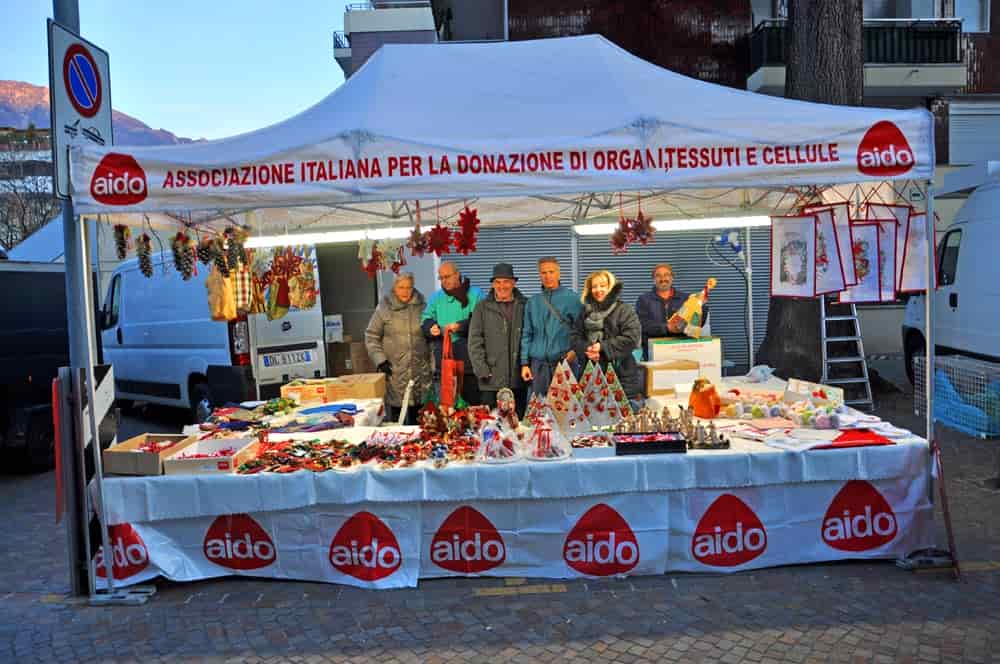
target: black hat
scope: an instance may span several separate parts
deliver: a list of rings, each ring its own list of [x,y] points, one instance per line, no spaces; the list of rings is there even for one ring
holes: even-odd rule
[[[514,274],[512,265],[508,263],[498,263],[494,265],[491,281],[498,278],[508,278],[517,281],[517,278]]]

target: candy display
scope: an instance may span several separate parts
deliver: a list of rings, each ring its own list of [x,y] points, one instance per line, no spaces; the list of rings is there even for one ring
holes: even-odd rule
[[[175,446],[181,442],[181,440],[148,440],[138,447],[129,451],[157,454]]]
[[[718,416],[721,409],[721,400],[714,385],[707,378],[699,378],[694,381],[692,392],[689,397],[689,407],[693,409],[695,416],[706,419],[710,419]]]
[[[483,423],[479,431],[481,442],[476,457],[478,461],[485,463],[508,463],[519,460],[520,456],[517,451],[518,442],[515,431],[501,426],[495,421],[488,420]]]
[[[193,452],[183,453],[177,456],[176,459],[194,459],[224,457],[232,457],[237,451],[235,447],[225,447],[220,449],[209,452]]]

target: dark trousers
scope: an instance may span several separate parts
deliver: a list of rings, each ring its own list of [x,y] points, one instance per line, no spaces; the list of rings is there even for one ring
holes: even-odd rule
[[[467,405],[480,405],[482,402],[482,397],[478,385],[478,380],[474,374],[469,373],[463,376],[463,384],[461,392],[461,396]]]
[[[514,394],[516,406],[516,411],[519,418],[523,416],[526,408],[527,390],[526,386],[511,390]],[[481,392],[482,398],[482,405],[488,406],[491,410],[496,408],[498,391],[494,390],[485,390]]]
[[[407,409],[406,418],[405,416],[404,424],[409,425],[417,425],[417,413],[420,408],[411,404]],[[396,424],[399,420],[401,406],[390,406],[388,410],[388,416],[386,419],[385,423]]]

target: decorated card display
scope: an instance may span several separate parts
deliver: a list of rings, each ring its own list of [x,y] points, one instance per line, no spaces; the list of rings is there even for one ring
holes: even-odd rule
[[[840,303],[880,302],[879,245],[879,225],[875,223],[854,223],[852,227],[852,252],[858,283],[842,291],[839,298]]]
[[[865,221],[876,221],[895,220],[894,254],[896,258],[893,283],[893,291],[900,281],[902,272],[902,263],[901,258],[904,254],[908,221],[914,209],[908,205],[895,205],[870,203],[865,206]],[[881,234],[882,250],[886,252],[886,236]],[[889,283],[887,278],[884,283]]]
[[[554,373],[546,399],[548,406],[553,412],[560,428],[566,432],[580,432],[590,430],[585,414],[577,395],[579,388],[574,376],[567,363],[561,362]]]
[[[617,404],[611,396],[611,392],[604,372],[598,363],[595,367],[593,375],[583,392],[583,411],[593,427],[604,427],[609,426],[617,422],[619,418],[612,416],[612,409],[617,413],[618,409]]]
[[[845,282],[845,286],[851,286],[857,283],[853,262],[851,258],[852,254],[851,247],[852,242],[850,208],[848,202],[840,202],[828,204],[803,207],[803,214],[815,214],[821,211],[828,210],[833,214],[842,269]]]
[[[926,224],[926,213],[911,214],[908,218],[902,257],[900,261],[902,265],[900,281],[897,289],[905,294],[927,290],[928,282],[926,270],[929,248],[927,241]]]
[[[880,302],[892,302],[896,299],[897,269],[897,259],[896,246],[899,225],[894,219],[877,221],[879,234],[879,276]]]
[[[816,235],[817,217],[811,214],[798,216],[771,216],[771,296],[776,297],[803,298],[813,297],[816,292]]]
[[[633,416],[632,410],[628,398],[613,366],[609,364],[607,372],[605,374],[609,388],[609,397],[613,400],[617,407],[617,413],[612,410],[611,414],[613,418],[618,418],[622,419]]]
[[[846,282],[841,259],[835,217],[833,210],[827,209],[814,212],[817,220],[816,229],[816,255],[815,259],[816,273],[816,295],[838,292],[845,288]]]
[[[582,401],[583,394],[593,377],[595,370],[595,365],[593,361],[588,359],[588,360],[580,379],[578,383],[579,389],[579,395]]]

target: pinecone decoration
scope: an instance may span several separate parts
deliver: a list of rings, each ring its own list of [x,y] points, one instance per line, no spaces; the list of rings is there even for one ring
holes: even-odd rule
[[[151,258],[151,240],[148,234],[144,233],[137,239],[136,246],[136,250],[140,272],[147,278],[152,278],[153,274],[153,264]]]
[[[206,236],[200,240],[197,249],[197,255],[200,262],[205,265],[209,265],[213,260],[212,238]]]
[[[234,241],[236,242],[240,261],[242,262],[244,266],[249,266],[250,262],[248,254],[245,245],[246,242],[249,238],[250,233],[247,227],[236,227],[234,234]]]
[[[227,227],[224,232],[226,261],[230,270],[239,270],[240,248],[237,243],[236,236],[236,229],[233,227]]]
[[[230,269],[227,259],[227,253],[224,239],[220,237],[212,240],[212,257],[216,267],[223,277],[229,277],[230,273]]]
[[[178,232],[174,237],[171,243],[171,248],[173,253],[174,265],[185,281],[189,280],[193,276],[194,268],[194,243],[193,239],[183,232]]]
[[[118,224],[114,226],[114,233],[117,256],[119,260],[123,260],[127,257],[128,244],[131,233],[130,228],[125,225]]]

